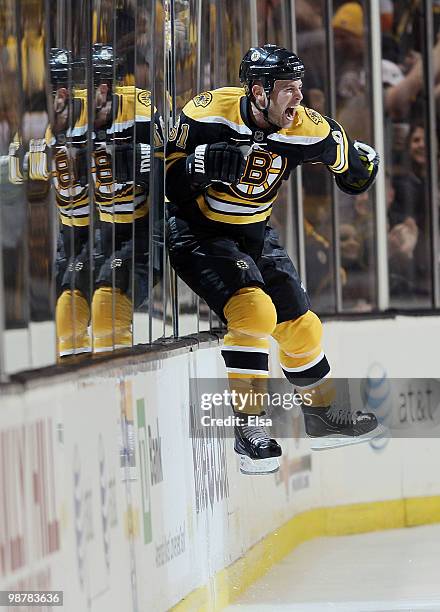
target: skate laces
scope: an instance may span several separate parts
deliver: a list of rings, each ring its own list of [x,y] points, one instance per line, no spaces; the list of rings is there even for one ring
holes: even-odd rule
[[[331,406],[327,411],[327,415],[331,420],[337,424],[347,425],[354,424],[358,421],[362,413],[360,412],[353,413],[350,408],[346,406],[342,407],[338,406]]]
[[[250,443],[260,447],[263,443],[265,444],[270,443],[270,438],[269,436],[262,426],[255,426],[243,425],[241,428],[244,436]]]

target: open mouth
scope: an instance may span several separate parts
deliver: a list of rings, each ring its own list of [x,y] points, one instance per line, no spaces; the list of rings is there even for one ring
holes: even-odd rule
[[[286,117],[289,121],[292,121],[294,118],[296,110],[295,107],[288,107],[285,111],[285,113],[284,113]]]

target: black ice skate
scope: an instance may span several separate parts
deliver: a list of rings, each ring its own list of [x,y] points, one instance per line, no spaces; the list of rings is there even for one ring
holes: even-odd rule
[[[332,406],[328,408],[311,408],[303,406],[306,433],[311,439],[311,450],[322,450],[367,442],[386,433],[386,429],[378,423],[374,413],[366,413],[359,411],[353,412],[348,408],[338,408]]]
[[[282,450],[278,443],[274,439],[270,438],[265,430],[263,426],[251,424],[255,421],[255,417],[249,417],[241,415],[234,415],[239,417],[242,424],[234,426],[235,439],[234,450],[240,457],[240,471],[244,474],[264,474],[276,472],[279,468],[279,462],[278,457],[282,455]]]

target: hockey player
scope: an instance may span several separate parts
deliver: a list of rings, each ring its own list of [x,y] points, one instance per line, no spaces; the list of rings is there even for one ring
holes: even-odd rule
[[[351,194],[361,193],[372,185],[378,169],[378,156],[370,146],[350,141],[342,126],[335,121],[301,105],[304,65],[292,51],[269,44],[248,51],[242,61],[239,74],[243,88],[229,87],[200,93],[184,107],[168,147],[166,190],[171,203],[168,224],[168,242],[171,263],[181,278],[206,301],[227,326],[222,352],[231,386],[235,389],[259,389],[268,375],[268,338],[272,335],[279,343],[281,364],[286,378],[304,395],[309,390],[313,399],[311,405],[303,405],[306,432],[312,439],[312,448],[319,449],[365,441],[381,433],[375,416],[370,413],[353,414],[348,407],[333,406],[329,364],[321,346],[322,324],[310,308],[309,300],[291,261],[268,222],[279,189],[294,168],[305,162],[323,162],[334,175],[339,188]],[[258,415],[263,407],[247,404],[242,411],[232,407],[241,419],[235,429],[235,451],[240,455],[241,471],[245,473],[264,473],[278,470],[281,447],[262,427],[252,425],[243,414]]]

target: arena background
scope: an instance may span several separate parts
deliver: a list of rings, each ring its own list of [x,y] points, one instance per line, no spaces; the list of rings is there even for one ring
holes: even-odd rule
[[[440,404],[426,402],[438,377],[439,288],[438,137],[440,86],[440,3],[435,0],[351,2],[308,0],[0,0],[0,589],[63,589],[66,610],[215,610],[224,608],[300,543],[318,536],[347,534],[440,522],[439,441]],[[197,92],[238,83],[238,65],[249,46],[271,42],[294,49],[306,64],[304,104],[341,121],[350,136],[373,144],[383,160],[375,187],[365,195],[353,197],[338,192],[330,174],[317,164],[299,169],[284,186],[271,219],[280,234],[324,323],[324,345],[336,377],[353,380],[351,392],[400,435],[323,456],[311,453],[296,412],[286,412],[283,423],[289,432],[280,473],[262,478],[239,475],[230,439],[193,432],[191,416],[200,402],[199,380],[225,377],[219,353],[223,330],[215,315],[170,271],[164,246],[164,144],[150,121],[151,169],[149,176],[147,291],[145,299],[132,310],[133,346],[118,350],[116,340],[106,353],[86,352],[74,344],[71,356],[60,358],[56,326],[56,259],[60,231],[47,130],[56,120],[54,80],[50,68],[51,49],[64,49],[68,61],[66,90],[81,90],[88,103],[83,139],[87,185],[92,183],[95,88],[92,51],[97,44],[113,47],[113,86],[145,90],[166,141],[182,106]],[[87,233],[87,281],[91,295],[95,286],[95,262],[100,254],[97,205],[90,189],[90,215]],[[129,145],[135,167],[138,143],[136,128]],[[273,350],[270,372],[282,377]]]

